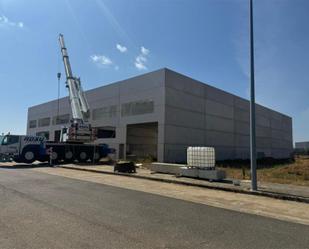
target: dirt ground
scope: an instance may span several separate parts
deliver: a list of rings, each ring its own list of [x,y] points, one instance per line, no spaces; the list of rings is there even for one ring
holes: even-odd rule
[[[293,184],[303,186],[309,186],[309,157],[297,157],[294,162],[287,164],[281,164],[270,167],[259,169],[257,171],[259,181],[265,182],[269,182],[287,184]],[[227,177],[237,179],[245,179],[250,180],[250,169],[246,168],[240,168],[230,167],[220,167],[225,170],[227,174]]]

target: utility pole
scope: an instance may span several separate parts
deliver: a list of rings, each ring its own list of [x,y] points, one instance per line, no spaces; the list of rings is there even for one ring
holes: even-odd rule
[[[256,160],[256,138],[255,109],[255,86],[254,65],[254,40],[253,19],[253,0],[250,0],[250,93],[251,97],[250,104],[250,144],[251,166],[251,190],[256,192],[257,188],[257,178],[256,165],[257,167]]]

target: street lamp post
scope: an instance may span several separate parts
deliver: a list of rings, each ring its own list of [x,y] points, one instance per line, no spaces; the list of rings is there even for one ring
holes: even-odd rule
[[[256,162],[256,141],[255,108],[255,86],[254,65],[254,46],[253,13],[253,0],[250,0],[250,93],[251,97],[250,104],[250,145],[251,167],[251,190],[256,192],[257,188],[257,183]]]

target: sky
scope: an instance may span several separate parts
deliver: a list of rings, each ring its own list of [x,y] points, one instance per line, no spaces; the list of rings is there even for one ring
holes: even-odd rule
[[[0,0],[0,80],[1,88],[0,109],[1,115],[0,132],[22,134],[26,133],[27,111],[28,107],[57,98],[58,87],[56,74],[64,71],[58,42],[58,34],[63,33],[70,57],[74,75],[80,76],[85,90],[100,86],[166,67],[239,96],[249,99],[249,0],[70,0]],[[309,52],[309,0],[254,0],[254,15],[256,71],[256,99],[258,103],[293,117],[293,133],[294,141],[302,141],[309,140]],[[61,81],[61,96],[67,96],[63,77]]]

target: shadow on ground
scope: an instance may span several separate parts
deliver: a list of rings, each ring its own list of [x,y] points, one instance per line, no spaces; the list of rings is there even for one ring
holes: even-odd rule
[[[10,163],[11,164],[0,163],[0,168],[9,169],[19,169],[34,168],[47,167],[51,167],[48,163],[44,163],[30,164],[26,164]]]

